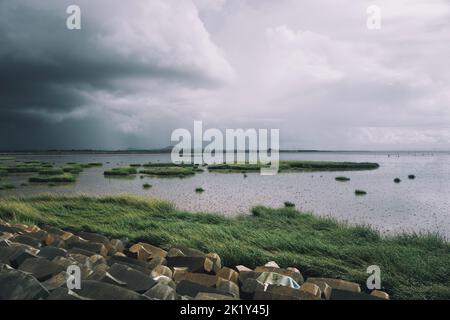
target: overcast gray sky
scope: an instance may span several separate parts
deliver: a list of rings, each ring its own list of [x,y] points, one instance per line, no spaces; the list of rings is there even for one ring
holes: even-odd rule
[[[224,128],[280,128],[281,148],[318,149],[450,149],[450,2],[446,0],[335,0],[331,1],[267,0],[0,0],[0,149],[155,148],[169,145],[172,130],[178,128],[193,129],[193,120],[203,120],[205,127]],[[66,7],[72,4],[80,5],[82,13],[82,30],[70,31],[66,29]],[[382,9],[381,30],[368,30],[366,8],[374,3]]]

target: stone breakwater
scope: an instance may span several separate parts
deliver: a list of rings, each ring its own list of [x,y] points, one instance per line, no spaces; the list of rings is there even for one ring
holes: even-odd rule
[[[84,232],[73,233],[50,226],[40,226],[8,223],[0,219],[0,300],[31,299],[66,300],[193,300],[303,300],[390,299],[387,293],[375,290],[370,293],[362,293],[359,284],[338,279],[324,278],[304,278],[301,272],[293,267],[282,268],[272,261],[253,270],[242,265],[231,267],[223,266],[219,255],[215,253],[204,253],[194,249],[181,246],[175,246],[167,250],[142,242],[131,244],[125,239],[112,239],[100,234]],[[69,289],[68,283],[74,279],[67,271],[75,265],[80,272],[80,287]]]

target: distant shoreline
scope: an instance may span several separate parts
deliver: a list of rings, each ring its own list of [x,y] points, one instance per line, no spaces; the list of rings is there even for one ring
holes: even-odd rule
[[[173,148],[169,147],[161,149],[135,150],[0,150],[0,155],[24,155],[31,154],[54,155],[90,154],[170,154]],[[278,151],[281,153],[380,153],[384,154],[389,153],[393,154],[418,153],[424,154],[443,153],[449,153],[450,150],[306,150],[286,149]],[[244,152],[249,153],[249,150],[245,150],[239,151],[235,150],[234,152]],[[255,150],[250,152],[256,152]]]

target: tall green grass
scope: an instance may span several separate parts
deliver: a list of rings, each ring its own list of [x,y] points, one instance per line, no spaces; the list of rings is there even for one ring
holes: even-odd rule
[[[214,251],[220,255],[225,265],[244,264],[252,268],[274,259],[283,267],[293,266],[299,268],[305,276],[322,276],[339,277],[360,283],[364,289],[367,277],[366,268],[374,264],[380,266],[383,289],[389,292],[394,299],[450,299],[450,244],[436,234],[414,234],[383,237],[377,232],[366,226],[354,226],[300,212],[292,208],[273,209],[264,207],[255,207],[250,215],[229,218],[213,214],[195,214],[178,210],[172,204],[157,200],[148,200],[127,196],[95,198],[86,196],[62,197],[47,195],[28,199],[11,198],[0,201],[0,219],[26,223],[49,224],[62,228],[98,232],[114,237],[127,237],[134,241],[145,241],[166,248],[175,244],[193,247],[207,252]]]

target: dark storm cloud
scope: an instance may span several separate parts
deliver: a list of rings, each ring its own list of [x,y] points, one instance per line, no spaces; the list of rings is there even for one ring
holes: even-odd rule
[[[124,79],[128,77],[147,78],[152,77],[174,82],[185,81],[190,84],[201,82],[202,78],[197,78],[193,75],[185,74],[172,70],[165,70],[160,68],[110,60],[106,56],[104,61],[92,61],[71,55],[69,46],[68,53],[59,57],[52,57],[53,61],[28,61],[24,59],[16,59],[13,54],[1,56],[0,69],[0,94],[1,98],[0,103],[0,109],[43,109],[50,110],[55,109],[59,111],[72,109],[88,102],[80,93],[80,91],[87,92],[94,90],[124,91],[126,87],[113,83],[117,78]],[[92,48],[92,52],[100,54],[98,50]],[[91,49],[85,45],[86,50]]]
[[[222,80],[200,63],[202,59],[211,65],[224,63],[219,55],[210,54],[207,50],[215,50],[213,44],[190,39],[188,34],[180,34],[176,27],[163,23],[149,24],[150,19],[158,22],[165,17],[154,12],[156,16],[146,15],[140,9],[147,1],[137,1],[134,6],[128,6],[120,1],[78,1],[82,14],[82,30],[71,31],[66,28],[66,9],[73,1],[29,0],[8,0],[0,2],[0,122],[3,127],[12,120],[19,127],[34,128],[44,139],[52,140],[47,129],[43,130],[42,125],[56,127],[54,119],[72,121],[70,113],[83,108],[93,116],[99,116],[97,108],[105,107],[95,97],[101,95],[123,96],[139,94],[147,82],[168,83],[170,87],[181,86],[191,88],[215,86]],[[20,145],[22,134],[10,131],[8,146]],[[187,42],[198,58],[186,57],[176,46],[186,46]],[[162,5],[163,1],[152,1],[152,5]],[[132,104],[133,97],[129,97],[128,103]],[[147,90],[150,95],[152,88],[148,86]],[[102,110],[104,116],[109,117],[106,111]],[[62,126],[62,132],[67,130]]]
[[[65,28],[66,15],[65,10],[71,2],[65,1],[5,1],[0,4],[1,13],[0,32],[0,82],[1,108],[16,109],[28,108],[59,109],[70,109],[86,102],[77,90],[123,90],[114,83],[116,78],[125,79],[129,77],[156,78],[174,82],[181,81],[192,85],[199,84],[204,85],[208,79],[197,72],[180,68],[158,66],[154,61],[141,61],[119,55],[114,48],[108,48],[98,41],[110,31],[101,24],[102,14],[96,15],[98,7],[86,5],[82,6],[83,20],[82,31],[70,31]],[[103,4],[107,6],[108,1],[97,1]]]

